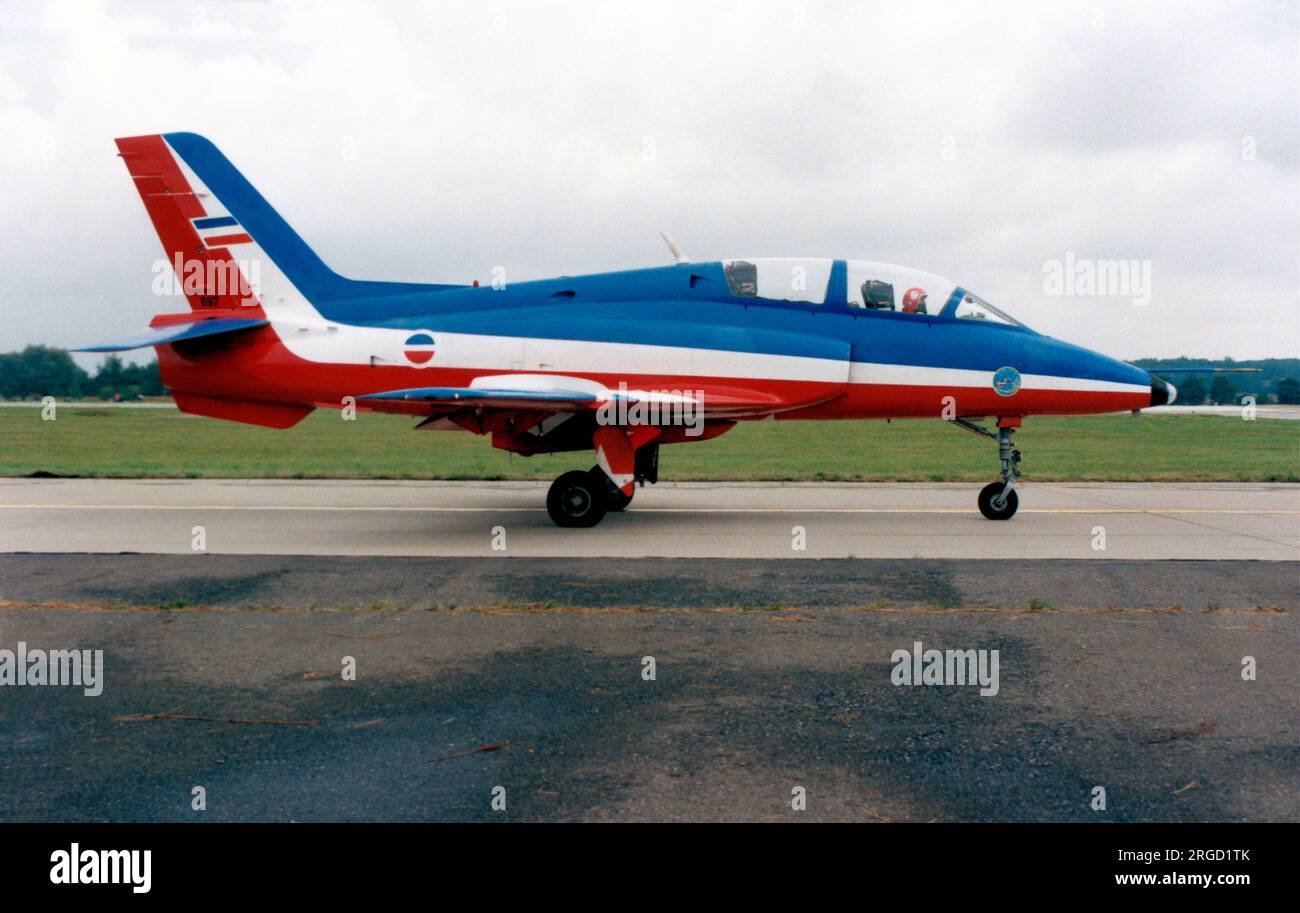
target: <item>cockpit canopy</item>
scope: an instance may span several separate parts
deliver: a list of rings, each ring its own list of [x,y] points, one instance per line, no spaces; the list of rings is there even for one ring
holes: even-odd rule
[[[731,294],[742,297],[754,297],[780,301],[789,301],[820,305],[825,303],[834,260],[827,259],[787,258],[764,258],[762,259],[725,261],[723,267]]]
[[[829,259],[794,258],[762,258],[724,261],[722,265],[731,295],[814,306],[838,305],[852,311],[873,311],[915,316],[940,316],[1022,327],[1021,323],[953,282],[923,271],[864,261],[846,261],[842,288],[833,286],[836,261]]]

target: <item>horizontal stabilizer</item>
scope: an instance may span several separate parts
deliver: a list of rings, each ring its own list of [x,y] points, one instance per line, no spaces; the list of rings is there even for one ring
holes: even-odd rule
[[[167,344],[189,339],[242,331],[269,324],[267,319],[241,318],[215,318],[182,323],[175,323],[152,328],[122,340],[91,346],[72,349],[78,352],[116,352]]]

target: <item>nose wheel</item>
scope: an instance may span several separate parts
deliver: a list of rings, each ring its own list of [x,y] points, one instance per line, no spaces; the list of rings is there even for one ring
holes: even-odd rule
[[[990,520],[1009,520],[1018,510],[1018,497],[1015,486],[1020,474],[1021,453],[1013,444],[1012,437],[1019,420],[1007,420],[1005,427],[1000,423],[997,435],[963,418],[949,419],[955,425],[985,437],[997,440],[999,447],[999,458],[1001,466],[1001,481],[991,483],[983,488],[978,497],[978,505],[981,515]]]
[[[978,506],[982,515],[989,520],[1008,520],[1016,513],[1018,506],[1018,495],[1014,489],[1008,489],[1005,482],[993,482],[983,488],[978,497]]]
[[[992,520],[1008,520],[1015,514],[1018,508],[1018,496],[1014,487],[1020,473],[1021,452],[1012,444],[1013,427],[999,427],[998,439],[1002,481],[991,483],[982,490],[978,499],[978,504],[981,514],[986,518]]]

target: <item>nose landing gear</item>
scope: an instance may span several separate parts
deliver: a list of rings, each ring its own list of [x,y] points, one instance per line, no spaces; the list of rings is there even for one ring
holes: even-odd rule
[[[978,506],[982,515],[989,520],[1009,520],[1018,510],[1018,496],[1014,486],[1020,475],[1021,452],[1013,445],[1012,437],[1020,419],[999,420],[999,429],[996,435],[962,418],[951,419],[954,424],[981,435],[998,441],[1001,470],[1001,481],[991,483],[983,488],[978,497]]]
[[[1015,428],[1009,426],[999,428],[998,437],[1002,482],[992,482],[982,490],[978,499],[978,504],[981,514],[986,518],[992,520],[1008,520],[1016,513],[1018,506],[1018,495],[1013,487],[1020,474],[1021,452],[1013,446],[1012,438]]]

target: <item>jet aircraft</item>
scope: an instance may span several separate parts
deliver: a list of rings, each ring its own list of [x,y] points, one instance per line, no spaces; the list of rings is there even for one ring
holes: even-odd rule
[[[421,429],[490,435],[492,446],[522,455],[591,450],[594,468],[561,474],[548,491],[547,511],[559,527],[590,527],[631,503],[636,485],[658,481],[660,446],[712,440],[743,422],[935,418],[996,440],[999,476],[979,493],[978,508],[991,521],[1016,514],[1021,456],[1012,437],[1027,416],[1127,412],[1174,401],[1174,386],[1138,367],[1035,332],[964,286],[927,272],[865,261],[830,258],[744,258],[694,263],[668,238],[674,265],[526,282],[429,284],[352,280],[333,272],[210,141],[190,132],[118,138],[117,147],[152,222],[189,309],[155,317],[148,332],[81,351],[107,352],[154,346],[164,381],[182,411],[273,428],[289,428],[318,408],[344,407],[410,415]]]

